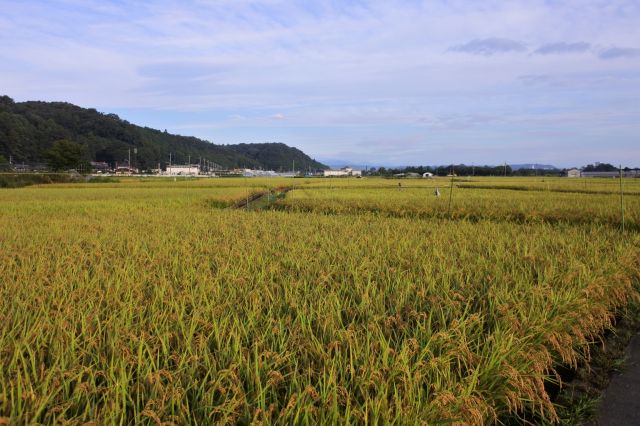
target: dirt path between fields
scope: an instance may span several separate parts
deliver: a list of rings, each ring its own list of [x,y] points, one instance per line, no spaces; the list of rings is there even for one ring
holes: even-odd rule
[[[609,426],[640,425],[640,331],[633,336],[627,350],[626,368],[620,373],[613,376],[608,387],[604,392],[599,409],[597,424],[601,426]]]
[[[286,194],[288,192],[294,189],[294,187],[281,187],[271,191],[254,193],[246,199],[241,201],[233,207],[237,209],[256,210],[262,209],[267,207],[278,198],[283,198]]]

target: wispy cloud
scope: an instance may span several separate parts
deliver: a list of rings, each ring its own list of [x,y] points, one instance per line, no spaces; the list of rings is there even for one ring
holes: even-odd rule
[[[601,50],[598,54],[599,58],[604,59],[632,58],[640,57],[640,48],[614,47],[610,47]]]
[[[547,75],[537,75],[525,75],[519,76],[516,78],[524,84],[528,86],[543,85],[549,84],[555,80],[553,76]]]
[[[563,42],[558,42],[552,43],[545,44],[540,47],[533,52],[539,54],[545,55],[552,54],[560,54],[583,53],[588,51],[591,47],[590,43],[584,42],[575,42],[571,43]]]
[[[137,71],[140,76],[145,77],[164,80],[189,80],[225,74],[233,67],[227,64],[214,63],[199,61],[200,62],[188,61],[171,61],[169,62],[161,62],[144,64],[139,67]]]
[[[448,49],[450,51],[467,53],[488,56],[498,53],[519,52],[526,51],[526,46],[524,43],[514,40],[503,38],[486,38],[484,39],[475,39],[463,44],[453,46]]]

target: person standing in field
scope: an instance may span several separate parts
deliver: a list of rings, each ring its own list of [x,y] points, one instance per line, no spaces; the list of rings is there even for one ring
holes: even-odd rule
[[[434,194],[436,197],[440,197],[440,192],[438,187],[436,187],[434,193]]]

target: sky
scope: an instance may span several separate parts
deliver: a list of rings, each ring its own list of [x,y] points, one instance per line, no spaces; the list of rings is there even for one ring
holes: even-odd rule
[[[160,0],[138,1],[112,0],[0,0],[0,92],[18,100],[64,101],[118,115],[132,123],[202,138],[215,143],[282,142],[299,148],[318,160],[376,165],[544,163],[565,167],[583,165],[599,161],[640,167],[640,0],[631,0],[422,1],[296,0]]]

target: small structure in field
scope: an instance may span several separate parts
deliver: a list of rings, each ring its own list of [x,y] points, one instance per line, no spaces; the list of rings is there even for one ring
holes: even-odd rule
[[[327,177],[333,177],[354,176],[362,176],[362,171],[360,170],[354,170],[353,168],[349,167],[345,167],[338,170],[324,170],[324,176]]]
[[[578,169],[574,168],[567,171],[567,177],[572,178],[582,177],[581,176],[581,171]]]

